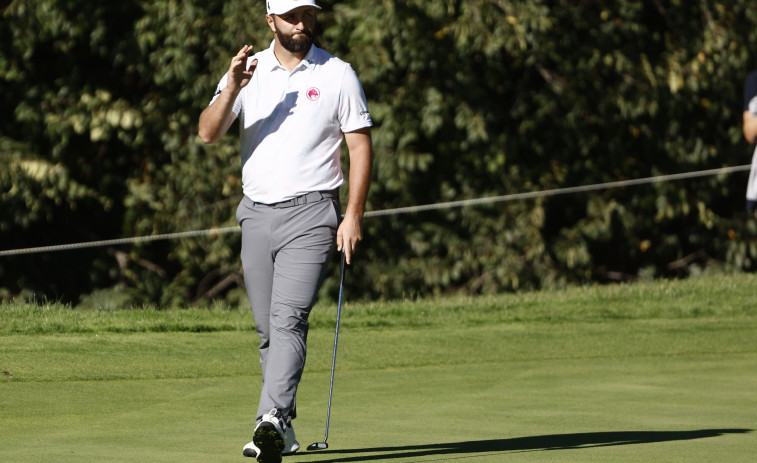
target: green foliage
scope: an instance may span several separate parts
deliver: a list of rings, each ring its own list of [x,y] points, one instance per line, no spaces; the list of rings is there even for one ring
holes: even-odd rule
[[[335,46],[349,44],[342,52],[359,70],[379,123],[375,139],[379,154],[372,204],[375,209],[596,183],[741,164],[748,160],[740,136],[740,103],[743,80],[753,61],[749,53],[753,13],[746,3],[731,7],[705,2],[676,3],[665,7],[654,2],[459,2],[452,1],[384,2],[387,14],[371,15],[368,6],[341,6],[342,24],[328,30]],[[684,257],[698,256],[700,265],[714,260],[746,269],[752,265],[734,246],[740,238],[746,217],[742,216],[744,184],[735,176],[690,181],[455,211],[369,223],[372,257],[361,262],[362,270],[374,284],[374,296],[433,291],[493,292],[524,287],[551,287],[572,282],[628,279],[643,275],[682,275],[695,270]],[[404,278],[382,277],[395,274],[398,267]]]
[[[741,95],[744,78],[757,60],[752,50],[757,13],[749,2],[683,2],[601,1],[419,0],[364,2],[322,1],[319,44],[352,64],[363,82],[374,120],[375,173],[368,209],[373,210],[588,184],[744,164],[751,154],[740,134]],[[0,25],[0,104],[9,109],[0,114],[0,247],[6,249],[230,226],[241,194],[237,138],[234,134],[209,147],[197,139],[197,119],[236,50],[248,42],[259,50],[271,43],[263,2],[170,0],[107,3],[91,1],[16,0],[4,3]],[[364,220],[366,238],[347,284],[353,298],[390,298],[442,293],[487,294],[530,288],[553,288],[581,282],[687,275],[716,267],[752,270],[757,256],[757,224],[742,212],[746,178],[734,174],[607,191]],[[212,298],[240,301],[239,236],[234,234],[80,252],[0,258],[0,285],[8,295],[27,291],[78,303],[81,295],[103,288],[123,288],[124,304],[174,306]],[[329,279],[322,293],[333,293],[336,285]]]

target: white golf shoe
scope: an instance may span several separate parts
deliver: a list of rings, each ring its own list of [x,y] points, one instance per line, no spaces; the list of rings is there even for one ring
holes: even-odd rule
[[[295,437],[295,433],[293,427],[290,422],[285,431],[284,436],[284,449],[281,451],[284,456],[293,454],[300,449],[300,445]]]
[[[269,413],[264,414],[262,420],[256,427],[254,434],[253,440],[244,446],[243,451],[243,455],[249,457],[255,457],[260,463],[280,463],[282,456],[294,454],[300,449],[300,445],[296,439],[294,430],[291,423],[287,424],[278,411],[274,409]]]
[[[251,457],[256,458],[257,456],[260,452],[259,448],[254,444],[254,441],[251,441],[244,446],[243,451],[243,455],[246,457]]]

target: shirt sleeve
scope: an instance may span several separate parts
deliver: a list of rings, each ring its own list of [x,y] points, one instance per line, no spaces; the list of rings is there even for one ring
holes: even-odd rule
[[[373,126],[365,95],[355,71],[348,65],[345,70],[340,91],[338,115],[340,125],[342,132],[347,133],[363,128]]]
[[[219,82],[214,95],[210,101],[208,106],[212,105],[216,100],[220,94],[223,89],[227,86],[228,78],[228,74],[225,74]],[[238,116],[242,106],[241,97],[241,91],[239,96],[237,97],[234,103],[232,110],[234,114]]]
[[[757,97],[757,71],[752,71],[748,76],[745,83],[744,90],[744,104],[743,111],[750,111],[750,102]],[[754,104],[751,106],[755,106]]]

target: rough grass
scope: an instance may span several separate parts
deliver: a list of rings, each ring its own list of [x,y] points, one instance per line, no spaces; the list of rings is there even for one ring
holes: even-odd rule
[[[752,290],[757,282],[757,277],[750,274],[737,274],[685,280],[671,280],[602,286],[588,286],[557,291],[527,292],[494,296],[463,297],[367,303],[343,303],[342,326],[352,328],[417,328],[450,325],[489,325],[493,323],[591,321],[695,318],[711,316],[725,317],[754,316],[757,312],[757,292]],[[20,334],[193,332],[250,331],[255,329],[248,307],[235,308],[221,307],[182,309],[85,310],[58,303],[24,304],[0,303],[0,335]],[[335,301],[320,301],[313,311],[310,322],[313,329],[334,328],[336,305]]]

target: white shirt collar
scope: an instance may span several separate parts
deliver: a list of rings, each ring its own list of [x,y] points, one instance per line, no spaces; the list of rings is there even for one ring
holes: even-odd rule
[[[308,52],[300,63],[295,67],[293,71],[303,66],[310,69],[315,65],[315,56],[317,47],[313,44],[310,48]],[[270,68],[271,70],[275,70],[277,68],[286,69],[279,61],[275,54],[274,50],[275,44],[275,38],[271,43],[269,48],[272,59],[272,62]]]

